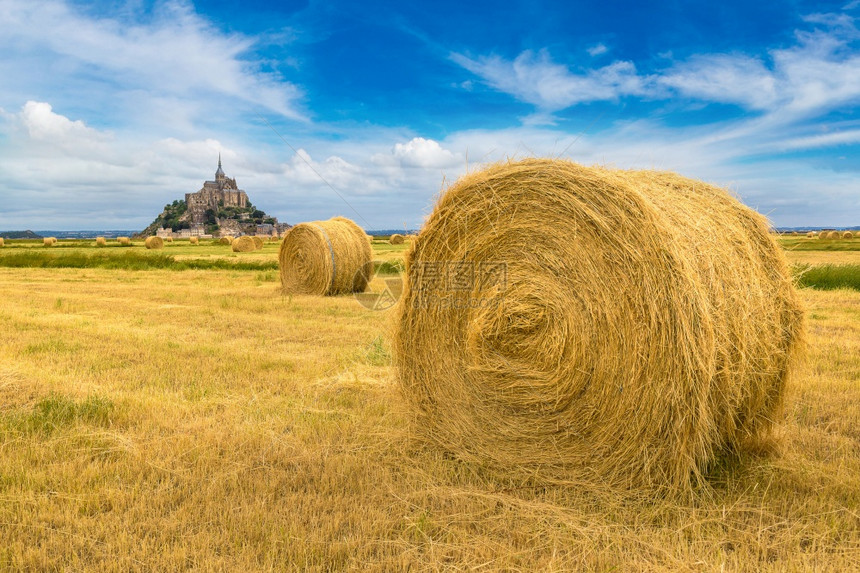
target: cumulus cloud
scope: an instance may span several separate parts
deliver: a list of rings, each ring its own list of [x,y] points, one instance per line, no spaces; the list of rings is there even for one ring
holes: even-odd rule
[[[396,143],[391,154],[404,166],[428,168],[441,168],[452,167],[463,160],[450,151],[441,147],[437,141],[420,137],[416,137],[406,143]]]

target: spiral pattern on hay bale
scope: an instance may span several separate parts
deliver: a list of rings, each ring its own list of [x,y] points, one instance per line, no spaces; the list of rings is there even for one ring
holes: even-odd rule
[[[150,236],[145,239],[145,245],[146,249],[154,250],[158,250],[164,248],[164,242],[161,237],[155,236]]]
[[[411,408],[418,433],[458,456],[510,472],[521,471],[535,479],[591,479],[623,487],[652,487],[690,490],[720,451],[737,449],[766,434],[774,421],[802,334],[802,312],[781,250],[770,235],[767,221],[719,188],[670,173],[622,171],[584,167],[567,161],[533,159],[496,165],[461,178],[443,195],[406,257],[407,279],[399,309],[394,345],[400,386]]]
[[[372,265],[371,246],[363,230],[355,222],[343,217],[335,217],[326,221],[316,221],[297,224],[285,234],[279,250],[280,277],[283,291],[289,294],[333,295],[365,291],[368,279],[368,270]]]
[[[233,252],[250,252],[256,250],[255,241],[251,236],[244,235],[237,238],[232,241],[231,247]]]

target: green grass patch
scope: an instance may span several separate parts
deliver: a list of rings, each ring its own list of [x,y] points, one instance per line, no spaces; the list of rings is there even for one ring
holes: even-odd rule
[[[860,239],[837,239],[833,240],[792,236],[783,236],[778,239],[779,244],[787,251],[860,251]]]
[[[793,265],[792,270],[799,286],[824,290],[830,290],[846,288],[860,290],[860,265],[852,264],[828,265]]]
[[[0,267],[21,268],[95,268],[125,270],[147,270],[160,269],[183,270],[205,270],[210,269],[227,270],[269,271],[278,269],[277,261],[256,262],[252,261],[232,261],[221,259],[176,260],[174,256],[160,253],[147,253],[128,251],[118,254],[107,252],[84,253],[79,251],[62,253],[36,250],[28,250],[23,252],[12,252],[0,254]]]
[[[117,414],[117,408],[111,400],[98,396],[90,396],[81,402],[76,402],[68,397],[60,394],[52,394],[37,402],[30,412],[13,414],[6,422],[13,428],[19,432],[28,435],[34,435],[48,436],[61,429],[78,423],[82,423],[105,427],[110,426]]]

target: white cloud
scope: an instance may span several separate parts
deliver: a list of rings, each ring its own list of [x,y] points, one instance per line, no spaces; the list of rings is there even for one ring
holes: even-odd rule
[[[89,16],[62,0],[35,2],[28,0],[4,0],[0,6],[0,27],[5,31],[0,38],[0,49],[7,53],[21,53],[21,58],[4,58],[2,69],[8,89],[40,88],[49,79],[53,85],[64,85],[63,93],[85,92],[98,102],[100,93],[105,91],[131,105],[151,97],[166,98],[194,96],[198,107],[201,100],[227,97],[265,108],[293,119],[302,119],[300,88],[281,78],[261,71],[253,60],[243,59],[254,48],[254,40],[235,33],[224,33],[196,14],[191,4],[178,0],[159,2],[150,21],[132,23],[110,18]]]
[[[587,49],[588,54],[593,57],[607,53],[608,49],[603,43],[599,43],[593,46],[592,46]]]
[[[404,166],[428,168],[441,168],[452,167],[461,162],[462,158],[457,156],[450,151],[441,147],[437,141],[420,137],[416,137],[404,144],[396,143],[391,154]]]
[[[674,89],[686,96],[712,102],[736,104],[749,109],[757,109],[761,110],[770,108],[778,98],[776,80],[761,60],[743,55],[711,54],[695,56],[684,62],[680,63],[659,77],[658,82]]]
[[[502,92],[510,94],[521,101],[532,104],[545,111],[557,111],[577,104],[595,101],[612,100],[631,95],[643,95],[647,94],[646,80],[638,76],[634,63],[625,61],[617,61],[607,66],[580,74],[572,73],[566,66],[554,63],[546,50],[536,53],[527,50],[510,62],[496,55],[471,58],[455,53],[450,56],[453,61],[480,77],[490,86]]]

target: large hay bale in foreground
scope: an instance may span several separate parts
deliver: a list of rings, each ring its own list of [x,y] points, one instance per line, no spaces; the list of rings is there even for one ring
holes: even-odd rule
[[[255,249],[256,250],[260,250],[263,248],[264,242],[262,238],[258,236],[252,236],[252,239],[254,243]]]
[[[94,244],[98,247],[103,247],[107,246],[107,243],[105,237],[100,236],[96,238],[96,243]]]
[[[255,242],[253,237],[245,235],[246,236],[241,236],[233,240],[231,246],[233,252],[250,252],[256,250]]]
[[[122,246],[131,246],[131,240],[129,237],[119,236],[121,237],[117,237],[117,242]]]
[[[150,236],[145,239],[145,245],[146,249],[157,250],[164,248],[164,242],[161,237],[155,236]]]
[[[719,188],[670,173],[621,171],[585,167],[566,161],[532,159],[497,165],[461,178],[443,195],[406,257],[408,279],[400,302],[394,346],[401,388],[415,415],[415,430],[463,459],[477,461],[519,478],[587,480],[624,487],[651,487],[690,491],[719,452],[740,449],[764,436],[773,424],[802,334],[802,312],[783,254],[770,234],[767,221]]]
[[[392,234],[389,239],[389,243],[393,245],[399,244],[403,244],[405,240],[404,236],[400,234]]]
[[[334,295],[355,292],[363,292],[367,285],[368,271],[372,266],[371,246],[363,230],[355,222],[343,217],[335,217],[326,221],[316,221],[297,224],[288,230],[284,237],[279,250],[280,279],[284,293],[299,294]]]
[[[43,240],[43,245],[47,247],[51,247],[57,243],[57,239],[54,237],[44,237]]]

